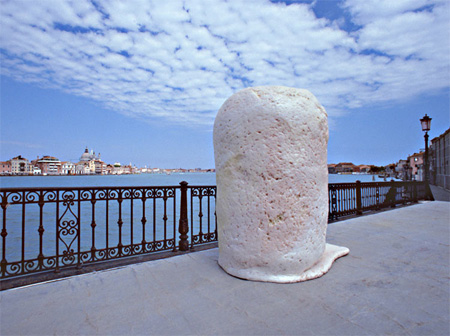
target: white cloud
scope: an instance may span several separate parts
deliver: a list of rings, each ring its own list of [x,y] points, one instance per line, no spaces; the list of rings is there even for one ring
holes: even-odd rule
[[[118,0],[92,2],[88,0],[68,1],[14,1],[2,1],[0,16],[1,72],[18,80],[30,82],[98,100],[107,107],[132,117],[147,118],[162,118],[167,121],[188,124],[211,125],[220,106],[232,93],[249,85],[285,85],[309,89],[318,97],[331,116],[339,115],[349,109],[373,103],[406,99],[415,95],[445,88],[449,86],[449,2],[440,0],[381,1],[377,0],[364,1],[346,0],[343,5],[359,28],[352,32],[341,31],[335,22],[317,18],[309,5],[301,4],[287,6],[263,0],[241,1],[217,1],[212,6],[201,0],[178,1]]]
[[[414,11],[421,8],[442,2],[441,0],[436,1],[430,0],[398,0],[394,1],[390,0],[367,0],[363,1],[357,0],[346,0],[343,6],[351,12],[353,21],[364,26],[368,23],[382,19],[395,17],[409,11]]]

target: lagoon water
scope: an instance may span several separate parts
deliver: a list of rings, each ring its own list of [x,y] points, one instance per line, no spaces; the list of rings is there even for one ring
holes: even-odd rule
[[[170,175],[164,174],[142,174],[120,175],[94,175],[72,176],[4,176],[0,177],[0,187],[18,187],[22,188],[27,187],[100,187],[109,186],[113,187],[118,186],[170,186],[179,185],[179,182],[186,181],[191,185],[215,185],[215,173],[175,173]]]
[[[109,186],[170,186],[179,185],[179,182],[186,181],[191,185],[216,185],[215,173],[175,173],[170,175],[164,174],[145,174],[123,175],[111,175],[57,176],[0,176],[0,188],[6,188],[10,187],[21,188],[48,187],[86,187]],[[359,179],[362,182],[369,182],[373,181],[373,176],[364,174],[345,175],[329,174],[329,183],[333,183],[354,182]],[[376,176],[375,181],[384,181]]]

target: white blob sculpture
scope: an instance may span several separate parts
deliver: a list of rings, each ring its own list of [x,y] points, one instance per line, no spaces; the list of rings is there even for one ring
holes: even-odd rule
[[[231,96],[223,105],[217,115],[214,126],[214,147],[216,168],[217,190],[216,210],[218,225],[219,251],[219,264],[229,274],[244,279],[285,283],[303,281],[319,277],[328,271],[334,260],[349,253],[347,248],[326,244],[326,232],[328,216],[328,180],[327,157],[328,128],[326,111],[309,91],[279,86],[246,88]]]

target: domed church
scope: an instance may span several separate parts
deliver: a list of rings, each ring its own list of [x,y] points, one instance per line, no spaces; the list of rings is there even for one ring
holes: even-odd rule
[[[76,165],[76,174],[106,174],[106,164],[102,161],[100,157],[100,152],[96,158],[95,153],[92,149],[90,153],[87,147],[82,155],[81,154],[80,160]]]
[[[85,151],[81,156],[80,158],[80,162],[86,161],[87,162],[93,160],[100,160],[100,153],[99,153],[97,158],[95,155],[95,151],[94,153],[92,149],[90,154],[87,146],[85,150]]]

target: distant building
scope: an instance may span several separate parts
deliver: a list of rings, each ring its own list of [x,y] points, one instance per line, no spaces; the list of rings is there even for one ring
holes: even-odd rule
[[[409,167],[408,160],[400,159],[396,164],[395,169],[396,177],[404,181],[409,179],[408,176],[408,169]]]
[[[61,173],[61,161],[58,159],[54,157],[46,155],[39,159],[33,161],[34,165],[40,169],[42,175],[60,175]]]
[[[419,152],[409,156],[408,157],[407,162],[408,160],[408,175],[410,179],[410,180],[423,181],[424,174],[423,167],[424,160],[423,157],[424,153],[423,152]]]
[[[41,175],[42,173],[41,169],[39,167],[35,166],[33,168],[33,175]]]
[[[115,162],[112,166],[112,174],[117,175],[123,174],[124,171],[123,168],[119,162]]]
[[[76,164],[75,165],[75,174],[78,175],[87,175],[91,174],[91,171],[89,165],[89,161],[85,162],[84,162],[81,161]]]
[[[88,162],[92,160],[96,159],[95,154],[92,149],[90,154],[87,146],[84,152],[81,156],[79,160],[81,162]]]
[[[450,127],[444,133],[437,137],[431,140],[430,153],[430,183],[436,185],[440,186],[446,189],[450,190]]]
[[[129,174],[133,173],[131,171],[132,167],[129,165],[125,165],[121,167],[122,169],[122,174]]]
[[[10,175],[11,173],[11,162],[9,161],[0,161],[0,175]]]
[[[11,164],[11,173],[14,175],[26,175],[33,174],[33,167],[30,163],[28,159],[24,158],[20,155],[10,160]]]
[[[122,171],[122,174],[134,174],[138,173],[138,169],[130,163],[129,165],[125,165],[121,167]]]
[[[357,166],[356,166],[352,163],[344,162],[342,163],[338,163],[335,167],[336,173],[350,173],[358,171]]]
[[[61,174],[64,175],[75,175],[76,173],[76,171],[75,164],[69,161],[64,161],[66,162],[61,162]]]
[[[329,164],[327,165],[328,169],[328,172],[329,174],[333,174],[337,173],[336,170],[336,164]]]
[[[107,165],[102,161],[98,159],[95,159],[94,162],[94,170],[95,174],[99,174],[103,175],[106,174],[107,170],[106,169]]]
[[[391,177],[395,178],[397,174],[396,169],[396,163],[392,163],[385,166],[384,167],[384,176],[387,177]]]
[[[114,168],[114,166],[110,164],[107,164],[106,167],[106,174],[111,175],[109,174],[113,174]]]
[[[360,173],[369,173],[371,167],[368,165],[366,165],[362,164],[364,165],[359,165],[358,168]]]
[[[80,160],[75,166],[75,174],[107,174],[107,165],[102,161],[100,157],[100,153],[96,156],[94,151],[89,152],[88,148],[86,146],[85,152],[81,155]]]

